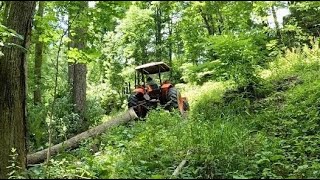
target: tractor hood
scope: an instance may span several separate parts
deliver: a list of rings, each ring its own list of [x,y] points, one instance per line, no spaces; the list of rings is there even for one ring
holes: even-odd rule
[[[165,72],[170,71],[170,67],[166,64],[163,62],[153,62],[149,63],[138,66],[135,68],[136,70],[137,71],[144,74],[155,74],[159,72],[162,73],[160,72]]]

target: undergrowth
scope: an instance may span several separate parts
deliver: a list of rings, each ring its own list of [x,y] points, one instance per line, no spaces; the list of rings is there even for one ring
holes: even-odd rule
[[[236,87],[230,82],[208,82],[200,86],[176,85],[182,90],[182,94],[188,97],[191,105],[191,110],[187,119],[182,119],[178,112],[167,112],[161,109],[152,110],[145,121],[134,121],[114,129],[94,139],[89,139],[81,145],[79,149],[61,154],[52,159],[52,164],[49,169],[52,178],[172,178],[172,174],[181,161],[186,159],[187,163],[179,173],[178,178],[297,178],[320,178],[320,170],[319,143],[320,137],[319,133],[320,83],[319,73],[320,67],[319,61],[320,53],[319,48],[316,46],[311,49],[305,48],[298,50],[287,51],[285,55],[270,64],[269,69],[262,71],[261,75],[266,90],[263,98],[252,100],[240,95],[226,101],[223,97]],[[46,176],[43,166],[36,166],[29,169],[30,176],[34,178],[42,178]]]

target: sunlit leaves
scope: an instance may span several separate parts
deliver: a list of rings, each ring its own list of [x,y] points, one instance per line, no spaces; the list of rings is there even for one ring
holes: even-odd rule
[[[98,56],[95,54],[90,54],[90,55],[88,54],[84,51],[80,50],[77,48],[73,48],[71,47],[69,51],[67,51],[68,62],[77,63],[87,63],[92,59],[96,58]]]
[[[147,9],[141,9],[136,6],[130,6],[130,9],[126,12],[126,16],[116,28],[116,32],[122,34],[121,42],[124,46],[126,50],[128,48],[133,50],[133,55],[131,54],[136,60],[137,63],[142,61],[145,60],[143,56],[145,56],[144,50],[150,41],[152,35],[150,29],[153,25],[153,18],[151,17],[152,11],[151,11]],[[130,54],[129,52],[129,57],[126,58],[130,58]]]
[[[212,47],[217,53],[222,65],[219,67],[223,69],[227,72],[228,76],[240,84],[246,84],[251,81],[255,81],[255,71],[254,66],[257,65],[260,59],[261,55],[259,55],[259,48],[255,45],[253,40],[249,37],[244,35],[237,36],[229,34],[227,35],[212,37],[210,41],[212,42]]]
[[[15,37],[21,40],[24,40],[23,36],[19,34],[15,31],[11,29],[10,29],[5,26],[1,24],[0,25],[0,29],[1,37],[0,37],[2,41],[6,41],[7,39],[7,38],[11,37]]]

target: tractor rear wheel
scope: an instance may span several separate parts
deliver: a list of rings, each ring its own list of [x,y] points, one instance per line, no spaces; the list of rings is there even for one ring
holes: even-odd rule
[[[144,118],[145,117],[147,113],[147,109],[142,105],[139,105],[139,100],[136,94],[133,94],[129,96],[128,103],[128,108],[131,108],[132,107],[135,112],[136,113],[138,117]]]

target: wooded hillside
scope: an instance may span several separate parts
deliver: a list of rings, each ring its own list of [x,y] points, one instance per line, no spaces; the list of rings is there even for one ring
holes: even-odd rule
[[[320,3],[316,1],[25,1],[0,1],[0,138],[0,178],[215,178],[320,178],[319,146],[320,60],[319,38],[320,34]],[[147,68],[134,69],[144,63],[158,73],[151,74]],[[149,86],[148,77],[152,77],[157,86]],[[147,64],[152,62],[162,62],[157,65]]]

